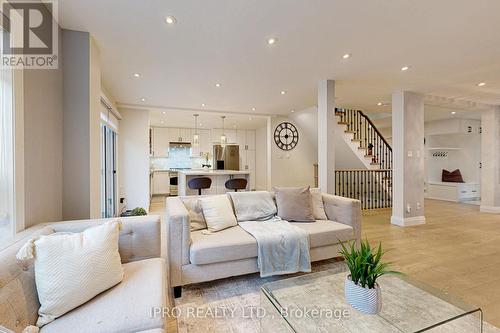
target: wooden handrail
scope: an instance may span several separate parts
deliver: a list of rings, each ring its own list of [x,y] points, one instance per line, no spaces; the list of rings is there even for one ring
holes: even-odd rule
[[[378,129],[373,123],[370,118],[363,113],[363,111],[359,110],[357,110],[367,121],[381,138],[383,141],[388,147],[390,151],[392,151],[392,147],[391,146],[386,140],[383,135],[382,135]]]

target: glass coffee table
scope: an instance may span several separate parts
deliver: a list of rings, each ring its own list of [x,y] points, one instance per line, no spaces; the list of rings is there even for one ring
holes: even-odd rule
[[[467,304],[433,288],[404,277],[396,276],[383,276],[378,280],[382,293],[382,311],[376,315],[366,315],[349,306],[344,300],[344,282],[347,272],[340,272],[338,270],[315,273],[268,283],[261,286],[261,308],[263,313],[260,317],[261,332],[347,332],[351,333],[378,332],[441,332],[466,333],[483,332],[483,314],[479,307]]]

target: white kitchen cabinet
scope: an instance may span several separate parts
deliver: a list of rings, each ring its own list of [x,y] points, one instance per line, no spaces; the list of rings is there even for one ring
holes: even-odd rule
[[[179,142],[183,142],[188,143],[192,142],[192,130],[188,128],[180,128],[179,131]]]
[[[169,128],[169,141],[172,142],[179,142],[180,134],[180,129],[178,128]]]
[[[210,130],[204,130],[206,129],[202,130],[199,130],[200,140],[200,151],[201,153],[208,152],[212,154],[212,148],[211,135]]]
[[[237,139],[236,141],[240,148],[240,152],[244,150],[255,150],[255,130],[237,130]]]
[[[255,189],[255,175],[256,161],[256,157],[255,150],[242,150],[244,151],[240,151],[240,170],[243,171],[247,171],[250,173],[249,186],[251,190]]]
[[[247,130],[246,133],[246,144],[247,150],[255,150],[256,133],[255,130]]]
[[[156,127],[152,129],[152,142],[153,148],[152,155],[155,157],[167,157],[169,149],[169,128]]]
[[[227,138],[227,143],[230,144],[236,144],[237,142],[237,131],[233,129],[225,129],[224,132]],[[222,129],[212,129],[212,142],[216,144],[220,144],[220,138],[223,132]]]
[[[153,173],[152,179],[153,185],[153,195],[164,195],[169,194],[170,190],[170,181],[169,172],[167,171],[156,171],[154,172]]]

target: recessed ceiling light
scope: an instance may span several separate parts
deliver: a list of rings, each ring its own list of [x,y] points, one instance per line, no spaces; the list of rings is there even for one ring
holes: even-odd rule
[[[175,17],[173,16],[166,16],[165,18],[165,22],[170,25],[172,25],[176,23],[177,21]]]
[[[164,124],[164,121],[162,119],[161,123]]]
[[[401,69],[401,71],[407,71],[409,68],[409,66],[403,66]]]
[[[269,38],[267,42],[268,42],[269,45],[273,45],[277,42],[277,38],[276,38],[273,37]]]
[[[296,111],[293,109],[289,112],[294,113]]]
[[[141,98],[141,102],[145,102],[147,100],[145,98]]]
[[[203,126],[203,124],[201,123],[199,123],[199,126]]]
[[[477,84],[479,87],[485,86],[487,84],[485,82],[481,82]]]
[[[207,105],[204,103],[202,103],[201,106],[204,107]]]
[[[139,78],[141,75],[139,73],[135,73],[132,75],[136,78]]]
[[[349,53],[347,53],[342,56],[343,59],[347,59],[351,57],[351,54]]]
[[[457,113],[454,111],[452,111],[451,114],[454,115]]]
[[[221,84],[220,83],[216,83],[215,86],[216,87],[221,87]]]
[[[256,111],[256,108],[254,107],[251,108],[252,111]]]
[[[378,102],[377,104],[378,106],[382,106],[384,104],[382,102]]]
[[[286,93],[285,89],[284,91],[283,89],[280,93],[281,95],[285,95]]]
[[[164,111],[161,113],[165,115],[167,113]]]

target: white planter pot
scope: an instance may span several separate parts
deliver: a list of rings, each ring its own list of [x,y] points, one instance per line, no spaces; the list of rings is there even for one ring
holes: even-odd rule
[[[350,275],[346,277],[345,284],[345,296],[346,302],[359,311],[366,314],[376,314],[380,312],[381,308],[381,292],[380,288],[378,284],[375,285],[375,288],[371,289],[362,287],[354,283],[351,279]]]

